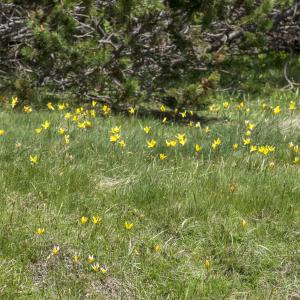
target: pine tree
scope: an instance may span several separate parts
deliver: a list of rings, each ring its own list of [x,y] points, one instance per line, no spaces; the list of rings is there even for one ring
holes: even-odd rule
[[[295,42],[295,32],[285,30],[294,27],[289,25],[297,21],[298,12],[294,4],[283,0],[244,1],[238,0],[213,1],[191,0],[139,0],[82,0],[59,1],[55,0],[10,0],[5,0],[0,7],[7,17],[1,18],[0,53],[1,60],[0,69],[0,89],[9,93],[18,93],[20,97],[35,101],[43,101],[52,98],[71,97],[78,100],[96,98],[108,102],[118,110],[129,102],[162,100],[169,104],[184,107],[191,105],[203,105],[203,96],[216,87],[221,80],[219,66],[228,64],[228,58],[238,55],[243,58],[247,55],[264,51],[282,50],[288,52],[292,49],[298,50],[300,43]],[[16,22],[9,22],[13,15]],[[286,28],[281,32],[280,27]]]

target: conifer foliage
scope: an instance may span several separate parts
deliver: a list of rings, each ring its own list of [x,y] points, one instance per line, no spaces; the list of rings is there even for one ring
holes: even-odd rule
[[[182,0],[59,0],[13,0],[0,2],[0,88],[2,93],[17,93],[21,99],[35,101],[54,100],[62,97],[83,101],[93,99],[110,103],[113,108],[120,109],[129,103],[160,100],[171,106],[203,105],[203,95],[217,86],[221,76],[218,67],[228,56],[255,53],[262,51],[278,51],[295,52],[300,50],[299,33],[300,1],[272,0],[253,1],[229,0],[222,1]]]

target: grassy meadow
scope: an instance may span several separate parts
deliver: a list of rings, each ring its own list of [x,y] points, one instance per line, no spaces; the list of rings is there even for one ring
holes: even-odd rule
[[[221,99],[204,114],[207,121],[188,121],[197,112],[183,111],[171,112],[183,122],[175,122],[166,115],[165,108],[158,106],[161,118],[139,118],[139,111],[132,108],[129,115],[112,116],[109,107],[94,103],[81,107],[49,104],[42,111],[19,105],[15,99],[2,105],[0,113],[0,295],[0,299],[300,299],[300,148],[300,111],[294,99],[242,101]]]

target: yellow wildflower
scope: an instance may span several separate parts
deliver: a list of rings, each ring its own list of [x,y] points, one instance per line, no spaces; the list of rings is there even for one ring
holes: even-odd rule
[[[167,157],[165,154],[161,153],[159,155],[160,160],[165,160]]]
[[[76,263],[79,263],[80,259],[80,256],[77,254],[76,253],[73,257],[73,261]]]
[[[183,133],[184,134],[178,133],[176,136],[176,137],[178,140],[183,139],[185,138],[185,134]]]
[[[214,104],[210,106],[209,107],[209,111],[211,112],[218,113],[220,110],[220,106],[215,104]]]
[[[163,112],[167,111],[166,110],[165,106],[163,105],[160,106],[160,111]]]
[[[132,223],[130,223],[126,221],[124,224],[125,229],[130,230],[133,228],[134,224]]]
[[[109,114],[111,111],[110,107],[106,105],[103,105],[102,109],[103,113],[105,116],[109,115]]]
[[[211,264],[210,260],[206,259],[204,263],[204,267],[208,270],[211,268]]]
[[[215,140],[214,141],[217,145],[221,145],[221,143],[222,143],[220,138],[218,138]]]
[[[125,148],[126,146],[126,144],[124,140],[121,140],[120,142],[119,140],[119,144],[120,148]]]
[[[229,102],[225,101],[227,102],[223,102],[223,107],[224,109],[228,109],[230,105]]]
[[[24,106],[23,109],[24,112],[27,113],[31,113],[32,112],[32,108],[29,106]]]
[[[93,264],[92,263],[91,267],[94,272],[98,272],[100,267],[99,263],[97,262]]]
[[[257,146],[253,145],[251,145],[250,148],[250,153],[258,151],[257,150]]]
[[[201,151],[202,150],[202,146],[198,144],[195,145],[195,150],[197,153]]]
[[[263,154],[266,155],[270,152],[269,151],[268,147],[264,146],[260,146],[259,148],[258,146],[258,152]]]
[[[87,223],[88,221],[88,217],[84,216],[82,216],[80,220],[81,221],[81,225],[82,223],[83,225]]]
[[[85,129],[86,128],[85,123],[86,122],[78,122],[77,127],[81,129]],[[75,116],[74,115],[74,117],[75,117]],[[76,116],[76,118],[77,118],[77,117]]]
[[[97,103],[98,102],[93,100],[92,103],[92,107],[96,107]]]
[[[82,107],[78,107],[77,109],[76,107],[75,114],[79,115],[83,112],[84,108]]]
[[[290,101],[289,105],[289,109],[292,111],[294,111],[296,108],[296,102],[294,101]]]
[[[69,144],[70,142],[70,136],[68,135],[64,135],[64,142],[65,144]]]
[[[110,140],[113,144],[114,143],[117,141],[119,141],[117,140],[121,137],[120,136],[119,134],[115,134],[111,136],[110,135]]]
[[[92,125],[91,121],[87,120],[83,122],[85,123],[84,124],[85,128],[91,128],[92,126]]]
[[[11,102],[11,107],[14,108],[15,108],[18,103],[18,97],[12,97]]]
[[[52,103],[50,102],[48,102],[47,105],[48,109],[51,110],[55,110],[55,109]]]
[[[4,136],[6,134],[5,130],[1,129],[0,130],[0,136]]]
[[[167,147],[175,147],[177,143],[177,141],[176,140],[172,140],[170,141],[166,140],[166,143]]]
[[[161,250],[160,246],[161,245],[158,244],[154,245],[154,252],[157,254],[159,254]]]
[[[97,225],[101,223],[102,222],[102,218],[98,216],[93,216],[92,219],[94,224]]]
[[[185,118],[187,113],[186,111],[178,113],[180,114],[182,118]]]
[[[96,112],[93,108],[93,110],[90,110],[89,113],[92,118],[95,118],[96,116]]]
[[[71,112],[70,114],[69,112],[64,115],[64,116],[66,120],[68,120],[72,117]]]
[[[185,145],[187,140],[186,137],[185,137],[178,139],[179,144],[183,145],[181,146]]]
[[[37,228],[36,233],[38,235],[43,235],[45,233],[45,229],[43,228]]]
[[[60,111],[65,109],[66,108],[64,103],[59,103],[58,106],[58,110],[60,110]]]
[[[251,139],[249,138],[243,138],[243,141],[244,145],[250,145],[251,143]]]
[[[293,162],[295,164],[299,164],[300,163],[300,159],[297,155],[297,157],[294,157]]]
[[[36,134],[40,134],[42,132],[42,128],[36,128],[35,130]]]
[[[238,110],[242,110],[244,107],[244,103],[242,100],[240,103],[236,105],[236,109]]]
[[[60,127],[58,131],[60,135],[64,135],[65,133],[65,129],[61,127],[61,129]]]
[[[232,145],[233,150],[236,151],[238,150],[239,145],[236,143]]]
[[[89,255],[88,257],[88,261],[89,263],[93,263],[95,260],[95,259],[93,255]]]
[[[247,128],[252,131],[255,127],[256,125],[249,122],[249,123],[246,124]]]
[[[267,147],[269,152],[274,152],[275,151],[275,147],[274,146],[270,146],[268,145]]]
[[[243,218],[240,222],[241,227],[244,229],[247,227],[247,223]]]
[[[135,112],[135,108],[134,107],[130,107],[128,111],[130,114],[134,114]]]
[[[147,141],[148,148],[155,148],[157,143],[155,143],[157,142],[153,139]]]
[[[60,247],[59,246],[55,246],[52,251],[53,256],[54,255],[58,255],[60,250]]]
[[[164,117],[162,121],[163,124],[166,124],[167,122],[167,117]]]
[[[33,165],[38,163],[38,159],[37,155],[32,156],[31,154],[30,157],[29,156],[31,164]]]
[[[221,144],[222,143],[220,138],[218,138],[214,140],[211,146],[213,150],[216,150]]]
[[[50,122],[46,120],[41,126],[46,130],[50,127]]]
[[[245,136],[249,137],[250,135],[251,137],[251,133],[252,134],[250,130],[249,130],[245,132]]]
[[[121,126],[116,126],[112,128],[111,127],[111,132],[114,134],[116,134],[120,133],[121,130]]]
[[[280,106],[276,106],[275,109],[274,107],[272,111],[274,115],[276,115],[280,113],[281,111],[281,110]]]
[[[237,188],[236,184],[233,183],[229,185],[229,189],[230,193],[234,193],[237,189]]]
[[[151,128],[147,126],[143,128],[143,129],[146,134],[150,134],[149,133],[151,129]]]
[[[203,131],[207,134],[211,131],[210,130],[208,126],[206,126]]]

